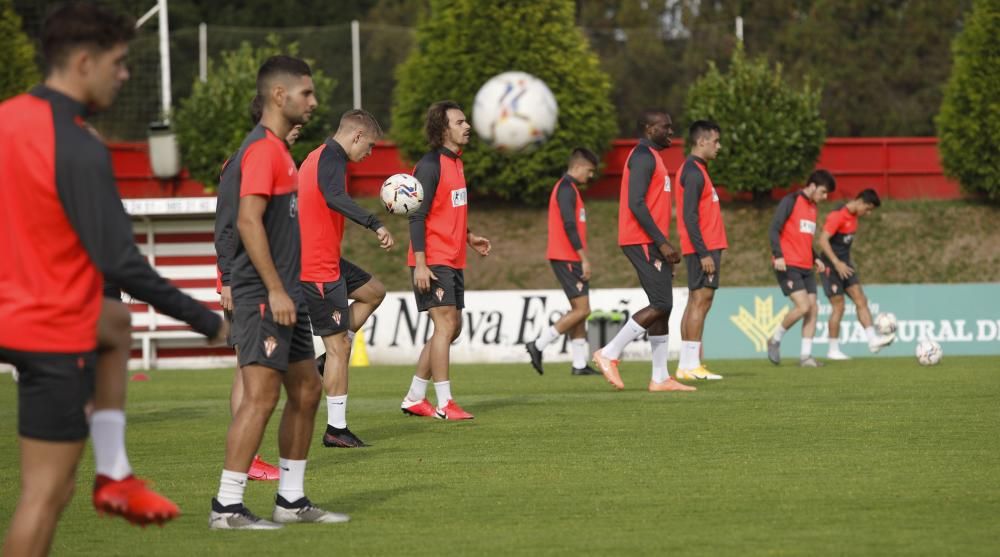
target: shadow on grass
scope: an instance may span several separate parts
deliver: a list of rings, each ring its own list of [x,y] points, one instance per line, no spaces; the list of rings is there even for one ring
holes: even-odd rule
[[[322,508],[334,510],[338,512],[357,513],[390,501],[413,490],[408,487],[395,487],[397,488],[378,489],[360,492],[349,495],[338,496],[332,500],[318,503]],[[435,487],[434,485],[421,485],[423,489]]]

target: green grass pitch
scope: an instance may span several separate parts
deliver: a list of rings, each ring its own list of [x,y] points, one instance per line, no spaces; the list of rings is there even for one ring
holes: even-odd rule
[[[158,371],[150,382],[130,384],[128,446],[134,468],[180,505],[185,515],[164,528],[139,529],[117,519],[98,517],[88,502],[94,465],[88,450],[80,470],[77,495],[62,519],[53,550],[53,555],[536,555],[547,554],[642,555],[997,555],[1000,548],[1000,358],[947,358],[937,367],[921,369],[913,359],[874,358],[834,363],[820,370],[772,366],[765,361],[713,361],[725,381],[698,384],[698,393],[647,393],[648,363],[623,363],[624,392],[615,392],[599,377],[570,377],[567,364],[550,363],[543,378],[525,365],[455,366],[452,386],[458,401],[477,416],[473,422],[453,423],[403,416],[397,408],[413,370],[379,366],[352,370],[349,420],[353,430],[374,446],[359,450],[327,449],[314,443],[305,488],[314,503],[353,515],[347,525],[294,525],[277,532],[216,532],[207,530],[207,514],[220,474],[228,416],[229,371]],[[5,375],[0,378],[0,459],[6,472],[0,478],[0,528],[6,529],[18,493],[15,384]],[[250,483],[246,503],[258,514],[269,515],[277,483]],[[267,460],[277,461],[274,419],[260,451]],[[325,406],[316,421],[325,424]]]

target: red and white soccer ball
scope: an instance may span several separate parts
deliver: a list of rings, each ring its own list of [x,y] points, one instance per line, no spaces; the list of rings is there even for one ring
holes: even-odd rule
[[[937,365],[941,360],[943,356],[943,352],[940,344],[932,340],[926,339],[918,342],[915,352],[916,357],[920,365],[927,366]]]
[[[892,313],[887,312],[883,313],[879,313],[874,320],[874,326],[878,334],[884,336],[890,335],[896,332],[897,328],[897,321],[896,316]]]
[[[420,207],[424,197],[424,191],[420,182],[412,175],[401,173],[390,177],[382,184],[380,192],[380,198],[386,209],[390,214],[401,215],[406,215],[415,211]]]
[[[543,81],[528,73],[516,71],[502,73],[490,79],[480,88],[475,98],[472,115],[472,122],[477,134],[495,149],[505,152],[517,152],[539,145],[549,138],[556,128],[558,117],[558,104],[550,89]]]

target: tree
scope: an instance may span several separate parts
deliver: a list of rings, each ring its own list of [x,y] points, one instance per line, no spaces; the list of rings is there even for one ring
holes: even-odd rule
[[[728,73],[723,73],[711,62],[708,72],[690,88],[687,100],[687,120],[707,119],[716,121],[723,130],[723,148],[713,167],[713,177],[731,191],[749,191],[758,196],[776,187],[783,187],[804,178],[813,168],[825,139],[825,124],[819,110],[821,91],[806,84],[800,91],[785,83],[780,64],[773,67],[764,59],[748,59],[740,46],[733,53]]]
[[[221,164],[238,149],[251,127],[249,105],[256,92],[255,80],[258,68],[270,56],[281,54],[298,55],[298,43],[291,43],[283,48],[275,36],[270,36],[264,45],[256,48],[245,42],[236,50],[223,52],[218,62],[211,61],[208,82],[195,81],[191,96],[182,102],[176,113],[175,123],[183,161],[193,178],[212,188],[217,184]],[[313,66],[313,79],[319,103],[312,116],[292,150],[293,157],[299,162],[329,134],[331,126],[330,109],[324,98],[334,89],[335,82]]]
[[[10,0],[0,0],[0,52],[5,52],[5,59],[0,68],[0,100],[6,99],[26,91],[31,86],[39,81],[40,77],[35,61],[35,51],[33,45],[23,31],[21,18],[14,9]]]
[[[997,147],[1000,142],[1000,39],[996,31],[1000,26],[1000,3],[989,0],[977,0],[966,20],[965,28],[955,39],[952,50],[954,61],[953,70],[945,89],[944,99],[937,121],[941,155],[945,173],[970,190],[985,193],[990,200],[1000,200],[1000,154]]]
[[[494,151],[484,143],[473,140],[466,150],[465,171],[471,189],[496,195],[501,198],[532,202],[542,201],[564,168],[572,147],[585,146],[597,152],[604,151],[615,131],[613,108],[609,100],[610,84],[580,31],[574,24],[574,4],[567,0],[519,0],[499,3],[486,0],[433,0],[429,17],[422,18],[417,28],[415,46],[408,58],[397,70],[398,82],[395,92],[392,135],[410,160],[416,160],[428,149],[422,131],[425,113],[431,103],[445,99],[455,100],[470,112],[476,91],[489,78],[504,71],[518,70],[530,73],[545,81],[554,93],[560,108],[558,127],[552,137],[538,149],[528,154],[509,156]]]

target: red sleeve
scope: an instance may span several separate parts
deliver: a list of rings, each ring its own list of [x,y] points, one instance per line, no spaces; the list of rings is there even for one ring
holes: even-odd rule
[[[837,210],[828,214],[824,226],[824,230],[831,236],[835,235],[844,222],[844,210]]]
[[[270,147],[269,142],[261,140],[248,147],[241,162],[241,172],[240,197],[245,197],[251,195],[259,195],[267,197],[272,197],[274,185],[274,173],[275,163],[274,150]]]

